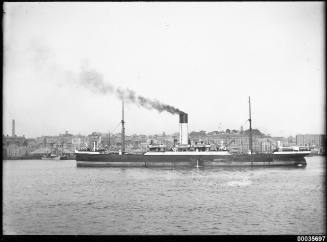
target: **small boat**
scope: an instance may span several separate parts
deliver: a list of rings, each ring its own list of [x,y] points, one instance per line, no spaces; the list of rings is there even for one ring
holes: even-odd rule
[[[60,160],[68,160],[69,158],[65,155],[61,155],[60,158]]]
[[[58,155],[53,154],[49,153],[50,154],[47,154],[41,157],[42,160],[60,160],[61,157]]]

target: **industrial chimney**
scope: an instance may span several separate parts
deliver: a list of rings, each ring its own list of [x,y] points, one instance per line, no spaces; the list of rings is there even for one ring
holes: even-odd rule
[[[188,114],[184,113],[180,113],[179,116],[180,130],[179,139],[179,143],[182,145],[187,145],[188,143]]]
[[[15,121],[13,118],[12,123],[12,137],[15,137]]]

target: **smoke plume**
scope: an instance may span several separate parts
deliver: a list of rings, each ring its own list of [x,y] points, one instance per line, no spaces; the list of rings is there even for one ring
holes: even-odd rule
[[[104,82],[103,75],[94,70],[87,70],[83,69],[80,74],[79,79],[80,84],[85,87],[94,92],[104,94],[114,94],[118,98],[128,103],[133,103],[139,106],[150,110],[154,109],[161,113],[161,112],[165,111],[174,114],[179,114],[184,112],[170,105],[164,104],[159,101],[154,99],[150,99],[136,94],[133,90],[120,88],[116,88],[112,85],[108,83]]]
[[[82,63],[81,70],[78,74],[75,72],[67,70],[57,63],[54,57],[55,55],[51,48],[42,42],[36,40],[29,43],[28,53],[31,61],[39,73],[43,70],[47,78],[54,79],[60,87],[64,84],[72,83],[75,85],[82,86],[93,92],[105,95],[106,94],[114,95],[118,98],[125,101],[127,103],[132,103],[144,108],[151,110],[153,109],[159,112],[165,111],[174,114],[185,113],[177,108],[160,102],[160,101],[154,99],[150,99],[136,94],[133,90],[121,88],[115,88],[112,84],[105,82],[102,74],[88,67],[88,61],[86,60]]]

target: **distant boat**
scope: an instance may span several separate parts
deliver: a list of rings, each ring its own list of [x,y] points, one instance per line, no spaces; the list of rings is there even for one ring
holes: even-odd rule
[[[47,154],[41,157],[42,160],[60,160],[61,158],[61,156],[49,153],[50,154]]]
[[[65,155],[61,155],[60,158],[60,160],[68,160],[69,158]]]

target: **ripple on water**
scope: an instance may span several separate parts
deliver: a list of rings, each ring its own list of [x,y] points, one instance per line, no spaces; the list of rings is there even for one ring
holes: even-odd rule
[[[238,187],[243,186],[247,186],[252,184],[251,180],[245,179],[241,180],[230,181],[225,184],[228,186],[236,186]]]
[[[27,163],[24,161],[4,162],[4,184],[3,228],[5,234],[148,234],[310,234],[325,233],[324,179],[320,157],[310,157],[307,168],[301,170],[276,168],[256,169],[239,168],[235,169],[132,169],[103,169],[99,168],[87,169],[76,168],[74,161],[64,161],[56,164],[33,161]]]

